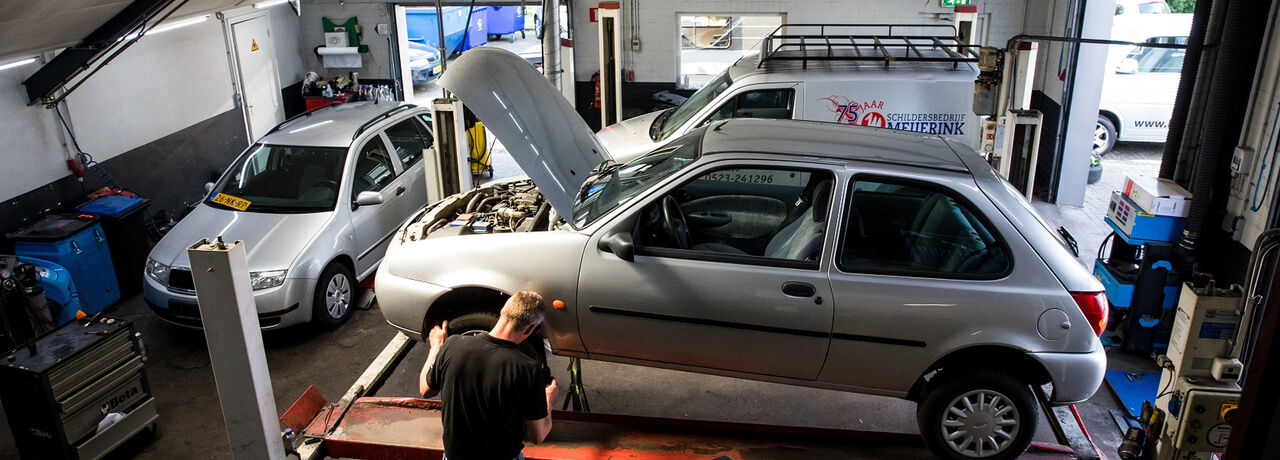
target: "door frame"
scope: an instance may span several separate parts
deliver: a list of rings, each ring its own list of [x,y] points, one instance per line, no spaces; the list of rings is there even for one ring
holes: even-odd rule
[[[241,109],[248,145],[252,145],[256,140],[252,131],[248,107],[245,101],[245,90],[243,86],[242,71],[236,51],[233,26],[240,23],[255,19],[262,18],[266,19],[266,26],[271,42],[271,51],[276,52],[274,37],[270,35],[271,27],[268,11],[254,8],[218,13],[218,16],[222,21],[227,57],[232,79],[234,104]],[[273,94],[277,99],[278,105],[283,106],[278,65],[272,67],[274,89]],[[276,61],[276,56],[272,56],[272,60]]]

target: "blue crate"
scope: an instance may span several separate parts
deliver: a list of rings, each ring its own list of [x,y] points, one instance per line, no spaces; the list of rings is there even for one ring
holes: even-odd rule
[[[105,233],[95,218],[59,216],[49,216],[34,224],[7,235],[14,240],[14,251],[16,255],[49,261],[65,268],[73,280],[83,304],[82,311],[91,315],[101,312],[115,303],[121,298]]]

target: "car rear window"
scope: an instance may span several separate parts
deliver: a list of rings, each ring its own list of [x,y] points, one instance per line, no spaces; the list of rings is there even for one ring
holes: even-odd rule
[[[842,271],[948,278],[996,278],[1007,274],[1011,266],[1009,251],[1001,238],[972,205],[955,193],[933,185],[890,178],[855,178],[846,197],[847,209],[837,265]]]

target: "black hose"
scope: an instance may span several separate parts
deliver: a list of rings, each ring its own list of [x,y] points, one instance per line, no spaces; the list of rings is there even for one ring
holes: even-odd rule
[[[1190,181],[1192,197],[1181,238],[1174,250],[1173,262],[1176,270],[1186,278],[1195,273],[1196,251],[1214,200],[1213,193],[1215,178],[1220,168],[1219,159],[1225,145],[1234,145],[1239,134],[1242,115],[1241,105],[1247,101],[1250,83],[1256,63],[1259,43],[1250,43],[1250,37],[1256,33],[1251,15],[1256,5],[1239,2],[1225,4],[1225,17],[1219,42],[1201,128],[1200,152],[1196,158]]]
[[[427,231],[424,237],[429,234],[442,227],[449,222],[448,219],[442,218],[438,219],[429,226]]]
[[[1195,5],[1191,29],[1188,39],[1178,88],[1160,166],[1159,178],[1174,179],[1181,147],[1198,73],[1213,2],[1212,0],[1199,0]]]
[[[492,201],[499,200],[502,198],[498,196],[492,196],[482,200],[476,208],[476,212],[483,212],[480,210],[484,209],[484,206]]]

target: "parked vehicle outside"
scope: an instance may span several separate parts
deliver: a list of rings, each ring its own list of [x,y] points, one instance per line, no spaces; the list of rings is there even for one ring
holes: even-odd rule
[[[1178,87],[1185,53],[1184,49],[1141,47],[1113,47],[1108,60],[1108,71],[1103,78],[1099,107],[1099,117],[1095,130],[1093,153],[1106,156],[1118,141],[1135,142],[1165,142]],[[1186,44],[1191,22],[1190,14],[1170,14],[1153,17],[1134,17],[1122,24],[1119,17],[1112,38],[1150,43]]]
[[[144,299],[161,319],[180,326],[200,328],[201,322],[186,249],[198,240],[220,236],[227,241],[242,241],[246,245],[250,281],[262,329],[275,329],[310,321],[327,328],[336,328],[348,318],[356,298],[357,282],[374,273],[396,227],[426,202],[424,150],[434,144],[428,110],[409,104],[361,102],[328,107],[284,122],[244,151],[214,183],[207,184],[208,195],[151,250],[144,272]]]
[[[1108,309],[1101,284],[1080,264],[1062,238],[972,148],[937,135],[808,121],[741,119],[715,122],[680,136],[629,162],[618,164],[559,93],[515,55],[498,49],[476,49],[459,58],[442,77],[442,85],[460,97],[504,144],[530,177],[491,184],[444,199],[417,212],[394,234],[375,281],[380,307],[390,325],[419,340],[436,324],[449,319],[450,334],[488,328],[508,294],[530,288],[553,300],[541,333],[559,355],[911,399],[919,403],[917,417],[926,444],[942,458],[1015,458],[1027,449],[1036,428],[1038,412],[1031,385],[1053,383],[1052,403],[1063,404],[1089,399],[1102,380],[1107,358],[1097,336],[1105,327]]]
[[[443,69],[442,63],[439,58],[439,51],[424,43],[419,42],[409,41],[407,50],[413,85],[421,85],[427,83],[439,76]]]

